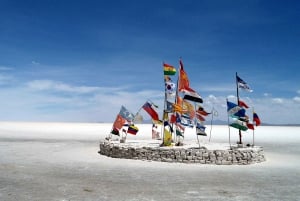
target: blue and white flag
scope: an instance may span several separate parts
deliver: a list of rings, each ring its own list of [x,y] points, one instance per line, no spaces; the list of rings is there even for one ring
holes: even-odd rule
[[[227,111],[229,115],[233,116],[244,117],[246,112],[247,111],[236,104],[228,101],[227,102]]]
[[[130,112],[122,105],[119,113],[122,117],[128,121],[133,121],[134,117],[134,116],[135,115]]]
[[[245,90],[249,92],[250,92],[254,91],[252,90],[251,89],[247,83],[238,76],[236,74],[236,79],[238,87]]]

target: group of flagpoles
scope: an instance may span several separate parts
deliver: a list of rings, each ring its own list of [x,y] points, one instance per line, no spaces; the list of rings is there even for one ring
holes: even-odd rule
[[[237,78],[238,74],[237,76],[237,71],[236,73],[236,85],[237,99],[237,105],[239,105],[239,90]],[[239,131],[239,144],[242,144],[242,134],[240,128]]]

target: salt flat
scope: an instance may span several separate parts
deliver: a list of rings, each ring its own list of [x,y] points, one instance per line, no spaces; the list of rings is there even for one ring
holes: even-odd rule
[[[0,200],[122,200],[126,201],[151,200],[299,200],[300,194],[300,127],[270,127],[266,126],[258,127],[255,133],[255,144],[263,146],[267,161],[262,163],[244,166],[224,166],[193,164],[164,163],[110,158],[98,154],[99,148],[99,140],[103,139],[110,132],[111,124],[86,123],[39,123],[17,122],[0,122]],[[213,126],[211,139],[212,143],[228,143],[228,126]],[[128,139],[139,140],[151,139],[151,125],[144,124],[137,126],[141,129],[136,136],[128,135]],[[192,130],[188,130],[185,137],[185,141],[196,141],[196,137]],[[252,143],[252,132],[244,134],[243,143]],[[237,132],[231,129],[231,142],[235,143],[238,139]],[[207,144],[209,137],[201,137],[201,143]],[[206,131],[210,132],[210,126]]]

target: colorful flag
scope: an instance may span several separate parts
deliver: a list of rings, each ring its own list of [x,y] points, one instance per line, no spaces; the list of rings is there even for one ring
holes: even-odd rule
[[[246,124],[247,123],[239,120],[235,120],[234,122],[230,124],[230,126],[238,129],[244,131],[248,130],[248,128]]]
[[[190,87],[189,80],[187,74],[184,70],[182,60],[179,61],[180,65],[179,72],[178,87],[178,90],[181,91],[185,89],[189,89]]]
[[[227,111],[229,115],[231,115],[240,117],[244,117],[245,115],[245,111],[246,113],[245,109],[242,108],[236,104],[231,102],[227,101]]]
[[[164,139],[163,140],[164,146],[170,146],[172,142],[172,136],[170,132],[166,129],[164,129]]]
[[[174,104],[168,101],[166,101],[166,112],[169,112],[170,113],[174,111],[173,105]]]
[[[253,115],[253,121],[255,122],[256,126],[258,126],[262,123],[261,122],[257,114],[254,112]]]
[[[181,92],[184,92],[184,96],[183,99],[189,100],[194,102],[203,103],[203,100],[199,94],[192,89],[190,88],[185,89],[181,90]]]
[[[127,121],[119,114],[118,114],[114,122],[113,127],[114,128],[121,129],[125,123]]]
[[[117,135],[120,136],[119,131],[117,128],[113,128],[111,132],[111,134]]]
[[[205,121],[205,118],[201,115],[198,113],[197,112],[196,116],[198,120],[202,122]]]
[[[206,127],[201,124],[198,122],[197,121],[196,127],[196,131],[197,135],[207,136],[207,134],[205,132]]]
[[[181,136],[184,137],[183,133],[180,129],[176,128],[176,134],[177,136]]]
[[[134,117],[134,115],[130,112],[122,105],[119,113],[122,117],[128,121],[133,121]]]
[[[236,80],[238,87],[243,89],[249,92],[252,92],[254,90],[251,90],[248,84],[237,75],[236,76]]]
[[[152,104],[151,104],[147,101],[142,107],[152,118],[154,120],[158,121],[159,119],[158,113],[153,109]]]
[[[239,99],[238,104],[240,107],[243,107],[247,109],[250,108],[248,106],[244,101],[240,100]]]
[[[130,134],[136,135],[139,129],[137,129],[139,128],[133,125],[130,125],[128,128],[127,133],[131,133]]]
[[[164,74],[165,75],[175,75],[176,73],[176,68],[171,65],[164,63],[163,62]]]
[[[193,105],[189,102],[185,100],[184,99],[182,103],[183,105],[183,109],[186,110],[187,110],[187,112],[192,120],[195,116],[195,110]]]
[[[164,127],[168,126],[171,133],[173,133],[173,128],[169,122],[168,121],[164,121]]]

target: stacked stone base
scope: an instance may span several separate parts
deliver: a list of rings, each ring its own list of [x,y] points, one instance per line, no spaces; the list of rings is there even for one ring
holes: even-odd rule
[[[107,140],[100,142],[100,149],[99,154],[114,158],[119,158],[140,160],[155,161],[165,162],[188,163],[212,164],[221,165],[244,165],[258,163],[265,161],[264,151],[263,151],[262,147],[243,147],[241,148],[233,146],[225,150],[209,150],[204,147],[198,148],[200,147],[160,147],[157,143],[157,146],[153,146],[153,144],[146,145],[138,147],[136,143],[122,143]]]

